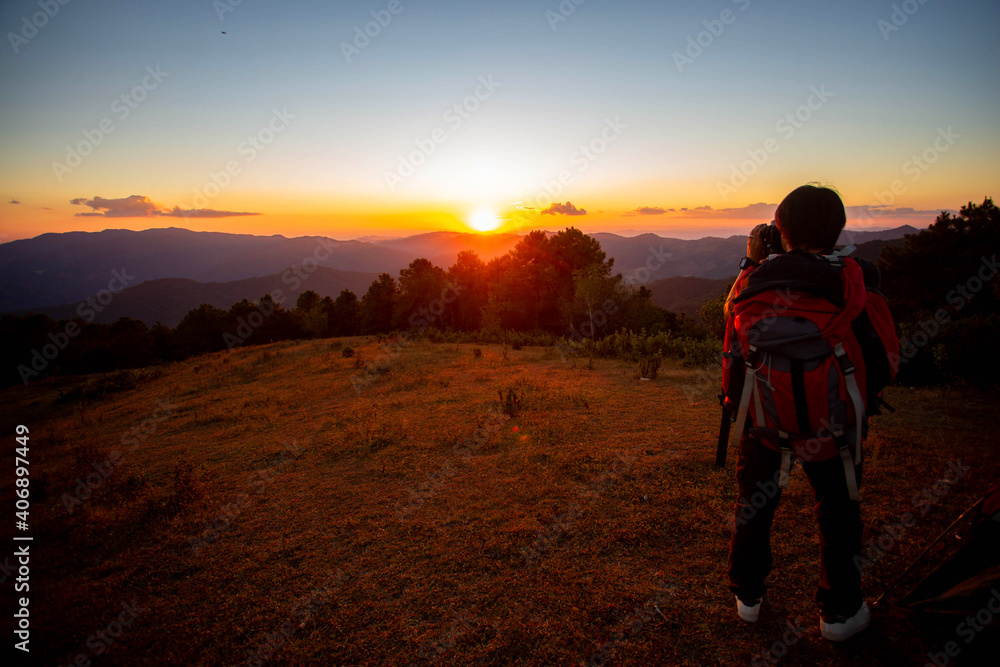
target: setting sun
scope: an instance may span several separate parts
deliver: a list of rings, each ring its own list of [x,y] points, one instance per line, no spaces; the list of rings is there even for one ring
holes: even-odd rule
[[[493,210],[481,208],[473,212],[470,216],[467,224],[471,228],[479,232],[488,232],[493,231],[500,227],[502,222]]]

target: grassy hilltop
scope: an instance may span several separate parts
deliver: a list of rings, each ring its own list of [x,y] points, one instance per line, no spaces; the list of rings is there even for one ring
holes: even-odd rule
[[[397,349],[361,339],[280,343],[213,354],[158,368],[100,377],[47,379],[1,391],[8,417],[31,428],[32,654],[53,664],[71,664],[81,653],[96,664],[257,664],[400,665],[759,664],[765,652],[784,665],[921,664],[953,636],[916,627],[909,617],[883,606],[869,630],[842,647],[821,640],[812,595],[818,574],[818,542],[808,486],[798,470],[780,508],[773,541],[776,569],[761,620],[755,627],[739,623],[724,579],[734,493],[733,452],[727,470],[714,470],[718,371],[666,365],[654,381],[639,381],[634,363],[564,358],[552,348],[503,349],[497,346],[411,344]],[[899,412],[873,420],[862,492],[867,541],[909,509],[918,519],[865,574],[869,600],[998,476],[1000,460],[991,428],[997,397],[965,391],[891,387],[886,396]],[[911,500],[942,477],[956,458],[971,469],[921,515]],[[13,491],[4,489],[5,506],[13,506]]]

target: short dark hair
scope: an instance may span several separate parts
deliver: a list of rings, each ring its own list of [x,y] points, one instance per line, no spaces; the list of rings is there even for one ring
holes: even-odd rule
[[[809,184],[797,188],[787,195],[778,207],[775,214],[775,223],[790,246],[795,248],[820,249],[826,252],[832,252],[846,223],[846,213],[842,200],[836,191],[828,187]]]

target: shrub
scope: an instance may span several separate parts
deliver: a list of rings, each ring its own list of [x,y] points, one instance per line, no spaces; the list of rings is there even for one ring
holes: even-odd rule
[[[564,350],[572,350],[575,354],[582,356],[625,360],[631,362],[639,362],[653,356],[676,359],[688,366],[712,365],[720,363],[722,342],[711,338],[675,337],[669,331],[647,334],[643,329],[639,333],[623,329],[600,339],[586,338],[582,340],[571,341],[564,338],[559,347]]]
[[[477,348],[473,348],[472,352],[474,357],[478,359],[482,357],[482,352],[481,348],[475,347]]]
[[[363,452],[373,452],[402,442],[406,436],[404,426],[389,418],[379,403],[373,403],[360,410],[354,421],[347,429],[347,439]]]
[[[353,348],[348,346],[342,350],[342,356],[345,358],[349,358],[354,356],[355,352]]]
[[[1000,362],[993,349],[1000,337],[1000,315],[975,315],[954,321],[943,327],[939,336],[930,344],[937,373],[917,379],[934,381],[939,378],[951,381],[962,380],[980,386],[996,385],[1000,376]],[[930,356],[921,351],[912,361],[902,365],[907,375],[913,378],[919,364],[915,363],[922,356]],[[902,350],[904,358],[907,351],[912,352],[912,336],[907,349]]]
[[[658,355],[653,356],[647,356],[640,360],[639,367],[640,377],[651,380],[655,380],[662,362],[662,358]]]
[[[111,394],[133,390],[146,383],[162,376],[162,371],[156,367],[151,369],[129,370],[123,370],[89,378],[66,389],[59,389],[56,404],[79,400],[98,398]]]
[[[498,389],[501,409],[507,416],[512,417],[516,416],[522,408],[522,395],[519,395],[518,390],[513,387],[508,387],[505,394],[503,389]]]
[[[721,364],[722,346],[722,341],[715,339],[681,339],[680,344],[680,358],[685,366],[709,366]]]

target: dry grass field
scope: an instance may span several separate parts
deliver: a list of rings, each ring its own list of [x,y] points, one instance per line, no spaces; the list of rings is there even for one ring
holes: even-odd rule
[[[417,342],[394,348],[362,338],[283,343],[220,353],[116,378],[118,389],[99,395],[100,378],[59,378],[2,390],[11,471],[15,423],[31,429],[31,656],[50,664],[321,665],[748,665],[919,665],[951,638],[953,626],[924,626],[887,604],[878,609],[871,628],[843,646],[821,640],[812,596],[818,573],[818,542],[808,485],[798,469],[779,511],[773,538],[776,567],[759,624],[739,623],[724,575],[735,490],[732,452],[727,470],[712,467],[718,418],[716,372],[665,365],[654,381],[638,380],[635,363],[563,358],[552,348],[505,349]],[[959,460],[970,469],[941,495],[866,573],[869,600],[999,476],[1000,459],[994,431],[997,396],[963,390],[892,388],[886,394],[898,412],[873,420],[863,491],[866,538],[876,538]],[[3,507],[14,507],[9,473],[4,473]]]

